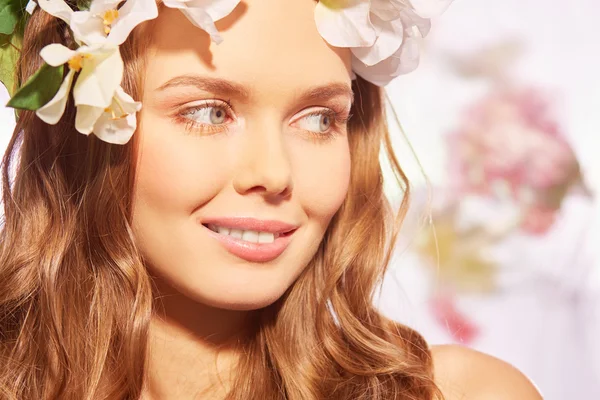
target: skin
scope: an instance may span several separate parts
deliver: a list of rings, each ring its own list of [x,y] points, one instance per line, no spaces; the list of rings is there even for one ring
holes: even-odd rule
[[[154,31],[155,36],[147,67],[139,141],[140,157],[134,203],[134,226],[143,252],[155,272],[190,298],[213,307],[240,310],[251,310],[267,306],[280,297],[302,271],[316,251],[330,220],[345,199],[350,173],[350,160],[345,125],[330,129],[330,133],[319,133],[319,117],[305,117],[308,112],[340,109],[342,118],[348,115],[352,101],[348,51],[331,49],[307,23],[311,7],[303,1],[291,5],[260,1],[248,6],[243,4],[219,24],[224,40],[220,45],[213,44],[177,10],[163,9]],[[224,216],[279,220],[299,226],[288,249],[274,261],[259,264],[240,259],[220,247],[197,220]],[[191,81],[175,85],[172,80],[182,76],[220,79],[242,85],[249,98],[217,90],[198,89]],[[300,100],[308,88],[332,84],[346,87],[347,93],[312,102]],[[226,113],[225,100],[233,106],[233,112],[217,124],[210,120],[209,111]],[[220,102],[217,107],[188,114],[208,100]],[[303,16],[293,23],[280,16],[296,12]],[[195,119],[205,127],[186,129]],[[248,46],[249,41],[262,46]]]
[[[182,387],[181,378],[197,380],[197,370],[213,370],[216,349],[221,348],[222,369],[227,370],[229,362],[227,346],[243,328],[249,310],[259,309],[273,303],[287,290],[313,257],[331,220],[346,196],[350,173],[350,157],[345,123],[321,131],[322,117],[307,117],[308,113],[335,110],[341,120],[348,116],[352,102],[349,50],[331,48],[323,41],[312,22],[314,5],[305,1],[283,2],[270,0],[241,4],[217,25],[224,41],[216,46],[202,30],[194,26],[177,10],[163,9],[155,23],[145,77],[143,103],[137,140],[139,155],[134,193],[134,234],[156,283],[162,302],[162,317],[153,322],[154,351],[151,356],[161,360],[157,365],[157,380],[151,391],[163,398],[182,398],[196,389],[170,394],[168,387]],[[206,218],[231,216],[278,220],[299,226],[289,246],[279,258],[265,263],[248,262],[227,252],[198,221]],[[247,98],[215,88],[202,88],[190,80],[174,84],[172,80],[183,76],[226,80],[244,88]],[[218,102],[211,110],[225,112],[224,101],[228,101],[234,110],[217,125],[206,111],[192,110],[210,100]],[[310,88],[333,86],[338,88],[335,95],[310,100],[303,97]],[[183,372],[174,372],[167,364],[181,366]],[[202,360],[202,369],[197,368],[197,360]],[[190,127],[194,120],[201,126]],[[179,384],[170,384],[171,376]]]
[[[432,350],[436,382],[447,400],[542,400],[542,396],[529,379],[513,366],[494,357],[463,347],[452,345],[445,345],[441,346],[434,346]]]
[[[350,50],[330,47],[319,35],[314,24],[312,0],[262,0],[242,3],[231,14],[216,24],[224,40],[219,46],[211,42],[208,35],[194,26],[178,10],[162,9],[153,29],[145,75],[143,103],[138,132],[134,137],[139,151],[133,199],[133,222],[134,234],[154,281],[160,301],[156,316],[150,325],[149,380],[143,399],[161,399],[223,398],[229,386],[228,372],[237,357],[232,344],[241,335],[251,311],[267,306],[279,298],[303,271],[316,251],[329,223],[347,194],[350,171],[350,158],[345,123],[327,125],[322,116],[307,116],[308,112],[335,112],[340,121],[347,117],[352,103]],[[260,263],[243,260],[227,252],[199,222],[206,218],[232,216],[279,220],[298,226],[289,246],[276,260]],[[233,83],[245,91],[247,96],[225,91],[213,84],[219,80]],[[309,88],[337,89],[316,91],[321,97],[305,98]]]

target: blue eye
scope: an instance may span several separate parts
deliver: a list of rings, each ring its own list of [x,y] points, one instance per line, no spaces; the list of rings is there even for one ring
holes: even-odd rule
[[[228,131],[230,124],[228,120],[232,120],[233,110],[231,105],[228,101],[216,100],[209,100],[181,111],[177,115],[177,121],[185,125],[185,130],[208,134]],[[336,111],[330,108],[321,108],[305,114],[294,122],[301,129],[306,132],[322,138],[337,132],[339,127],[343,126],[349,119],[351,115],[345,116],[344,112]]]
[[[302,129],[313,132],[321,133],[325,133],[331,128],[333,116],[331,115],[333,112],[323,110],[307,115],[298,121],[307,121],[307,124],[300,124]]]
[[[195,123],[211,125],[218,125],[222,124],[226,121],[227,117],[227,111],[225,107],[221,106],[207,105],[203,105],[203,106],[192,109],[185,112],[183,116],[195,122]]]

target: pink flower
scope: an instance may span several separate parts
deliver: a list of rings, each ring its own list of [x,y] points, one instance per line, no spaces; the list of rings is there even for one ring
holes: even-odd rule
[[[538,207],[532,207],[526,210],[521,221],[521,229],[526,232],[533,235],[540,235],[546,233],[551,228],[555,221],[558,213],[555,209],[540,206]]]
[[[572,176],[573,171],[578,169],[578,164],[573,151],[555,121],[549,103],[542,94],[534,89],[518,89],[493,93],[468,110],[460,128],[449,137],[450,154],[454,181],[462,191],[485,193],[498,196],[508,194],[520,202],[528,203],[531,198],[522,198],[523,194],[540,193],[567,182]],[[499,188],[504,189],[500,194]]]
[[[448,294],[436,294],[431,300],[431,308],[434,317],[439,324],[447,328],[449,333],[455,341],[465,344],[469,344],[479,335],[480,331],[478,327],[462,312],[456,306],[455,298]]]

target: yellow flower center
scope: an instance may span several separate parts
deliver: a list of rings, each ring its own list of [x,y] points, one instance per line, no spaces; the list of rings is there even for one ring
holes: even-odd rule
[[[103,22],[104,26],[104,30],[105,34],[109,35],[111,28],[111,26],[118,17],[119,15],[119,11],[115,9],[105,11],[102,15]]]
[[[84,60],[92,58],[92,54],[87,54],[83,53],[85,54],[78,54],[74,56],[68,60],[68,67],[72,70],[78,72],[82,69]]]
[[[104,112],[107,113],[111,114],[111,120],[117,120],[125,118],[130,114],[125,113],[120,103],[117,99],[114,99],[115,102],[117,107],[120,108],[121,115],[117,115],[115,109],[111,106],[104,109]]]
[[[320,0],[320,4],[321,3],[328,8],[334,10],[340,10],[348,6],[350,2],[347,0]]]

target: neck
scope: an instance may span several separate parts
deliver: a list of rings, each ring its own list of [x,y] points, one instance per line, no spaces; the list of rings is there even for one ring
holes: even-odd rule
[[[247,311],[236,311],[214,308],[193,300],[157,279],[155,283],[156,293],[156,309],[150,325],[147,372],[147,384],[142,398],[146,400],[161,400],[191,398],[206,398],[215,399],[224,398],[231,385],[235,364],[238,358],[240,341],[243,337],[251,313]]]

